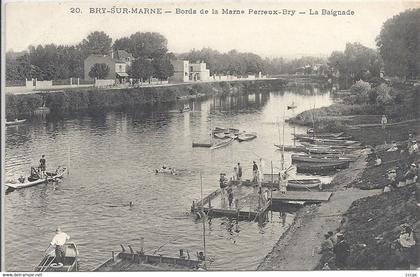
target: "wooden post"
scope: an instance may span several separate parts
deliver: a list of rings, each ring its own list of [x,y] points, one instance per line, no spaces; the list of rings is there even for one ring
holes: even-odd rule
[[[115,262],[115,252],[114,251],[110,252],[112,253],[112,261]]]

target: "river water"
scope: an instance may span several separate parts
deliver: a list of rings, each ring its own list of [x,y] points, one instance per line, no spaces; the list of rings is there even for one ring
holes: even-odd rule
[[[7,271],[31,271],[39,262],[54,233],[56,226],[60,226],[79,247],[81,271],[91,270],[109,258],[112,250],[119,250],[119,244],[131,244],[136,251],[140,246],[140,238],[144,237],[146,253],[152,254],[158,249],[157,254],[176,256],[180,248],[187,249],[195,259],[195,253],[203,249],[202,222],[195,219],[189,212],[192,201],[200,198],[200,172],[202,176],[204,196],[218,188],[218,176],[220,172],[232,173],[235,163],[241,162],[246,177],[251,175],[253,161],[263,156],[266,166],[265,172],[269,173],[271,160],[275,171],[280,167],[280,154],[273,145],[283,137],[283,127],[278,128],[275,123],[307,109],[331,104],[329,92],[313,86],[297,87],[275,92],[256,92],[240,96],[213,97],[189,102],[194,111],[189,113],[175,112],[184,102],[151,107],[134,107],[121,111],[105,111],[71,117],[39,119],[34,118],[22,126],[6,128],[5,179],[11,179],[23,174],[27,175],[31,165],[36,165],[41,155],[45,153],[48,168],[52,169],[61,164],[69,165],[69,174],[58,184],[41,185],[12,192],[5,195],[5,237],[6,267]],[[279,212],[272,212],[264,224],[220,218],[214,218],[206,222],[207,253],[214,261],[209,267],[214,270],[254,270],[292,222],[294,214],[288,213],[282,218]],[[258,133],[257,139],[240,143],[236,141],[227,147],[215,150],[191,147],[193,141],[208,140],[209,129],[216,127],[231,127]],[[152,173],[163,164],[183,170],[179,176],[163,176]],[[291,144],[293,129],[285,123],[284,128],[285,144]],[[292,112],[285,107],[294,102],[298,107]],[[290,154],[285,153],[286,164],[290,164]],[[296,133],[302,133],[306,129],[296,127]],[[131,201],[135,204],[131,208],[126,205]]]

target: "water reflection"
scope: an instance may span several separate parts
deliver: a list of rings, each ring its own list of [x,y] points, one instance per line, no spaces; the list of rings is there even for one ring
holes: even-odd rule
[[[37,264],[57,225],[61,226],[79,245],[82,270],[89,270],[109,258],[110,252],[117,249],[121,243],[136,245],[141,237],[145,238],[146,251],[154,251],[164,244],[159,254],[175,256],[180,248],[189,249],[192,254],[203,248],[202,222],[186,214],[193,200],[200,198],[200,172],[203,177],[203,194],[207,195],[218,187],[219,172],[231,172],[238,161],[242,164],[245,178],[250,178],[252,170],[252,161],[263,157],[268,166],[272,160],[274,167],[280,167],[280,158],[273,146],[279,139],[278,128],[265,122],[276,122],[280,116],[292,117],[292,112],[287,111],[287,105],[293,102],[297,103],[296,113],[312,107],[331,104],[328,91],[321,90],[313,95],[306,95],[302,92],[296,93],[293,88],[277,92],[266,91],[234,96],[212,97],[208,99],[181,101],[159,105],[123,107],[114,110],[58,117],[47,116],[46,121],[34,118],[20,129],[6,129],[5,178],[14,178],[29,171],[30,165],[37,164],[40,156],[46,154],[48,166],[54,167],[70,160],[70,172],[61,183],[36,186],[8,194],[5,198],[5,219],[6,269],[12,271],[32,270],[32,266]],[[285,211],[286,215],[270,212],[266,222],[252,222],[223,218],[215,218],[207,220],[206,233],[208,254],[215,259],[210,269],[241,270],[254,270],[293,220],[293,211]],[[257,140],[241,143],[236,141],[225,148],[213,151],[191,147],[192,141],[209,140],[209,130],[215,126],[229,127],[258,132]],[[154,175],[154,170],[165,164],[186,170],[179,176]],[[188,101],[194,112],[180,113],[178,108]],[[285,143],[292,142],[292,128],[285,126]],[[131,201],[135,203],[132,207],[123,206]],[[304,128],[297,128],[295,132],[304,132]],[[290,155],[286,155],[286,162],[290,162]]]

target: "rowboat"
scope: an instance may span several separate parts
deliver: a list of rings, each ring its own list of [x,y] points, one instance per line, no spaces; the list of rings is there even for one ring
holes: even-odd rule
[[[354,159],[346,157],[335,156],[331,157],[322,157],[324,156],[313,157],[310,155],[299,155],[293,154],[292,156],[291,154],[292,163],[306,162],[311,163],[322,163],[341,162],[347,161],[349,162],[354,161]]]
[[[234,128],[223,128],[215,127],[213,130],[213,134],[216,133],[223,133],[230,134],[228,133],[234,134],[238,134],[239,132],[239,130]]]
[[[229,137],[229,138],[223,140],[215,144],[211,147],[209,148],[212,149],[216,149],[224,147],[228,145],[233,142],[234,138],[233,137]]]
[[[46,178],[43,178],[33,179],[30,177],[24,178],[23,182],[19,181],[10,181],[4,184],[8,187],[9,190],[21,189],[45,183],[56,180],[62,178],[67,169],[63,166],[59,166],[56,170],[56,171],[52,173],[50,172],[46,172]]]
[[[20,124],[26,122],[26,119],[22,119],[20,120],[16,119],[13,121],[6,121],[5,125],[7,126],[11,126]]]
[[[38,266],[35,267],[34,271],[37,272],[74,272],[79,270],[78,261],[78,250],[76,244],[72,242],[68,242],[64,244],[65,250],[65,254],[63,260],[63,264],[57,264],[55,253],[55,250],[53,250],[46,255],[44,257],[41,261]]]
[[[296,168],[298,173],[306,173],[304,172],[311,173],[324,173],[337,170],[338,169],[343,169],[348,167],[349,166],[349,162],[347,161],[343,162],[320,163],[300,163],[296,164]]]
[[[214,133],[214,137],[218,138],[219,139],[223,139],[229,136],[229,133],[219,132],[221,133]]]
[[[305,142],[302,142],[300,143],[308,149],[323,149],[336,150],[336,152],[338,152],[346,150],[355,150],[364,148],[359,143],[350,145],[340,145],[320,144],[313,144]]]
[[[237,138],[240,142],[244,141],[248,141],[256,138],[257,137],[256,133],[240,133],[242,134],[238,134]]]
[[[300,134],[296,134],[294,135],[296,139],[302,141],[306,141],[311,142],[317,139],[325,140],[329,139],[340,140],[349,140],[353,137],[349,136],[343,136],[331,137],[327,137],[319,136],[317,133],[315,136],[309,135]]]
[[[339,137],[343,135],[344,133],[345,132],[340,132],[338,133],[315,133],[315,135],[316,137],[331,138]],[[308,129],[307,132],[308,135],[312,135],[314,134],[314,130],[311,128],[312,129]]]
[[[314,178],[310,179],[294,179],[288,180],[287,186],[289,187],[287,188],[300,189],[304,189],[317,188],[321,184],[321,180],[319,179]]]
[[[314,138],[316,139],[308,139],[308,141],[316,145],[335,145],[344,146],[355,145],[359,143],[358,141],[349,140],[331,139],[320,139]]]
[[[282,150],[284,146],[284,151],[301,152],[307,152],[307,150],[305,146],[297,145],[296,146],[290,145],[282,145],[274,144],[274,146],[278,148],[280,150]]]

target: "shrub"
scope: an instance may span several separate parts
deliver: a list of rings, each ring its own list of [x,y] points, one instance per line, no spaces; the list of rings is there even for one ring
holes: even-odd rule
[[[360,80],[359,80],[350,88],[351,96],[347,100],[348,103],[353,104],[358,104],[365,103],[368,101],[369,95],[370,94],[368,94],[371,89],[371,85],[367,82]]]
[[[391,89],[388,85],[384,84],[382,84],[380,85],[373,90],[375,90],[377,95],[376,100],[377,103],[381,105],[389,105],[394,103],[394,101],[390,94],[391,90]]]

